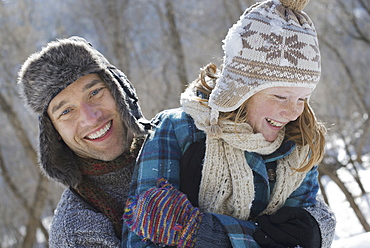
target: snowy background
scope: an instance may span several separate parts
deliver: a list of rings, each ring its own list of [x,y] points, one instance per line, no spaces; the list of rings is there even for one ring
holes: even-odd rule
[[[365,233],[362,227],[349,204],[344,195],[336,185],[334,182],[328,180],[326,183],[326,189],[329,200],[329,203],[336,216],[337,222],[336,233],[332,248],[370,248],[370,232]],[[346,183],[354,196],[360,195],[360,191],[357,186],[353,181],[351,176],[343,170],[339,170],[338,173],[340,176]],[[370,198],[368,193],[367,195],[359,197],[356,200],[367,218],[368,222],[370,221]],[[370,169],[360,171],[360,175],[366,191],[370,193]]]
[[[51,216],[60,197],[62,188],[50,182],[47,186],[49,194],[45,195],[38,189],[40,185],[45,185],[45,178],[40,176],[34,149],[29,148],[37,146],[37,116],[30,113],[19,97],[16,81],[18,70],[30,53],[34,52],[47,42],[54,39],[78,35],[87,39],[115,65],[124,71],[135,85],[143,112],[150,119],[161,110],[178,106],[180,94],[185,84],[194,80],[200,68],[211,62],[220,65],[222,61],[221,41],[246,7],[254,4],[254,0],[64,0],[0,0],[0,87],[0,194],[2,198],[0,205],[0,247],[13,248],[26,247],[23,243],[26,233],[33,239],[37,228],[29,223],[42,220],[44,229],[49,227]],[[339,170],[339,175],[351,192],[364,215],[370,224],[370,159],[364,160],[370,153],[370,17],[370,0],[312,0],[307,6],[307,12],[314,22],[319,35],[322,58],[322,76],[311,102],[318,118],[323,121],[329,129],[330,152],[326,153],[325,161],[332,173],[339,167],[347,167],[349,171],[355,163],[358,169],[363,168],[360,174],[368,196],[362,196],[351,175],[344,169]],[[325,177],[323,182],[331,206],[337,217],[337,228],[333,248],[355,247],[370,247],[370,234],[365,232],[343,194],[331,180]],[[47,240],[48,233],[38,232],[37,241],[28,241],[29,248],[43,248],[49,246],[41,240]],[[35,215],[33,209],[38,203],[43,211]]]

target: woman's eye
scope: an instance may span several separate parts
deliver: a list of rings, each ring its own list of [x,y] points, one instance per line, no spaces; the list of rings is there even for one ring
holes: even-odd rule
[[[286,99],[286,97],[279,95],[274,95],[277,99],[281,99],[282,100]]]
[[[72,110],[70,109],[66,109],[59,115],[62,116],[67,114]]]

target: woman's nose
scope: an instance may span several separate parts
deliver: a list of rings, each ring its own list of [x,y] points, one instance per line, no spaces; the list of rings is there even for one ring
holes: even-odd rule
[[[303,110],[303,105],[295,103],[293,103],[289,102],[284,109],[281,114],[282,116],[290,121],[294,121],[295,120],[302,114]]]

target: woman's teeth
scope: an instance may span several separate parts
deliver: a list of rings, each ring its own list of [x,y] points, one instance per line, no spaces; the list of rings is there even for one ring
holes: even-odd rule
[[[87,138],[92,140],[97,139],[102,137],[108,132],[111,127],[111,120],[110,122],[106,124],[103,128],[94,133],[87,136]]]
[[[280,123],[270,119],[265,119],[273,126],[278,127],[282,127],[283,125],[283,123]]]

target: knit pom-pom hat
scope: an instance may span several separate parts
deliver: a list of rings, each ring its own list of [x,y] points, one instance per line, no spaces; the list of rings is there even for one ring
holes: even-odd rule
[[[78,37],[72,37],[67,39],[60,39],[49,43],[38,52],[31,55],[25,62],[19,72],[18,84],[21,86],[21,93],[27,105],[39,115],[39,134],[38,155],[40,164],[42,169],[48,177],[67,186],[75,186],[80,182],[81,176],[78,166],[75,160],[75,156],[71,149],[65,144],[54,127],[47,113],[47,109],[50,102],[57,94],[79,78],[91,73],[97,73],[107,85],[115,100],[124,125],[135,134],[142,135],[146,133],[149,126],[147,121],[144,117],[138,104],[138,100],[135,90],[127,78],[123,73],[108,62],[108,60],[89,43],[85,39]]]
[[[243,104],[246,100],[259,91],[267,88],[279,86],[315,88],[319,80],[321,70],[320,61],[320,54],[315,27],[307,14],[302,11],[309,0],[268,0],[254,4],[243,13],[238,22],[229,29],[223,45],[224,54],[223,69],[214,89],[210,95],[209,105],[212,109],[211,124],[217,122],[219,112],[227,112],[235,110]]]

